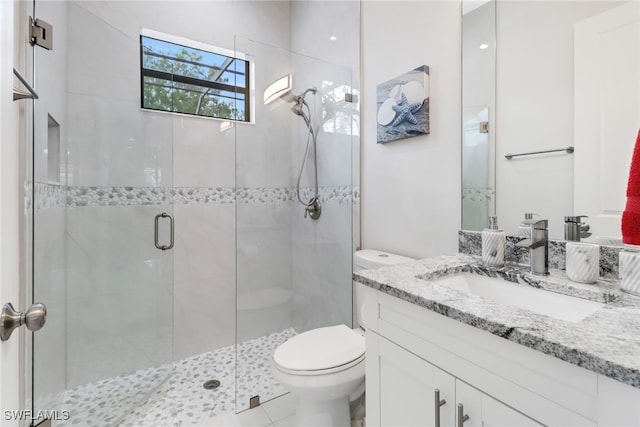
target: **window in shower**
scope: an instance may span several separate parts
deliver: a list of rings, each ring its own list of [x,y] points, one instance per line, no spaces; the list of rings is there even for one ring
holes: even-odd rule
[[[143,29],[140,38],[141,66],[141,107],[145,109],[248,122],[252,121],[250,81],[252,66],[251,58],[244,54],[178,37]]]

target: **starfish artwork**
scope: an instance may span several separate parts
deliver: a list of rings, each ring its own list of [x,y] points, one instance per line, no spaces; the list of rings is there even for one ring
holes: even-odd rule
[[[429,91],[429,69],[428,65],[422,65],[401,75],[377,85],[376,95],[377,111],[376,117],[377,131],[377,143],[382,144],[394,141],[430,134],[429,111],[430,106]]]
[[[414,125],[418,125],[418,119],[413,115],[421,109],[424,101],[417,102],[409,105],[406,95],[402,93],[400,102],[396,105],[392,106],[392,108],[397,114],[396,118],[391,124],[391,126],[397,126],[405,120]]]

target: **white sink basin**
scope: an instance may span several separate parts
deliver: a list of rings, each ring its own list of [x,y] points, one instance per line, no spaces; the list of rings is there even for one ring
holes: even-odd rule
[[[562,320],[573,322],[579,322],[604,306],[604,304],[552,292],[500,279],[467,273],[463,273],[433,280],[432,283],[444,286],[470,294],[479,296],[507,305],[523,309]]]

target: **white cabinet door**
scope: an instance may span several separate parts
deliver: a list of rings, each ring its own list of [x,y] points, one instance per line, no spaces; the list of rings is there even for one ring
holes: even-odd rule
[[[461,424],[465,427],[541,427],[542,425],[508,406],[494,399],[478,390],[459,380],[456,380],[456,405],[462,405],[463,410],[463,414],[470,417]]]
[[[438,427],[436,423],[436,410],[440,411],[440,427],[450,427],[454,425],[455,381],[454,377],[440,370],[429,363],[403,348],[377,335],[377,352],[367,352],[367,363],[372,363],[377,369],[379,376],[379,381],[377,389],[367,390],[367,394],[372,393],[379,393],[379,414],[368,413],[367,422],[368,426],[409,427],[418,426],[422,427],[429,426]],[[439,390],[440,399],[446,402],[436,409],[436,390]],[[371,383],[367,382],[368,388]]]

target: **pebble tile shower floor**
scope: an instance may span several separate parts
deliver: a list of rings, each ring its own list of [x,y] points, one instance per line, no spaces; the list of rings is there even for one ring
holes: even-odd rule
[[[72,426],[95,427],[117,426],[123,427],[205,426],[213,417],[226,412],[242,411],[249,408],[249,397],[259,394],[263,400],[286,392],[272,376],[270,370],[271,356],[276,347],[294,335],[295,331],[291,328],[239,344],[236,351],[235,345],[183,359],[177,362],[77,387],[66,392],[63,409],[68,410],[71,416],[70,420],[56,423],[56,427],[68,427]],[[130,406],[133,399],[140,399],[140,394],[150,389],[149,384],[160,385],[132,412]],[[203,383],[210,379],[218,379],[222,384],[218,387],[209,391],[203,388]],[[162,382],[172,369],[173,373],[168,380]],[[131,412],[122,419],[126,410]],[[237,367],[237,390],[236,385],[236,363]]]

